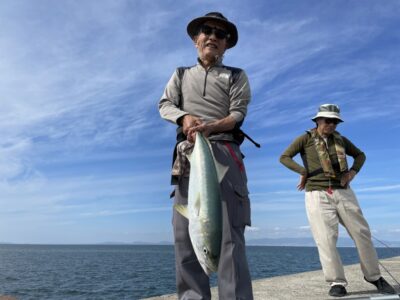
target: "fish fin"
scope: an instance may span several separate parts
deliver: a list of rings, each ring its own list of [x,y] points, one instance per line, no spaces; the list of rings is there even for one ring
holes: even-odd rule
[[[228,166],[225,166],[221,164],[217,161],[216,161],[214,157],[214,161],[217,174],[219,184],[221,182],[226,174],[229,168]]]
[[[225,166],[218,162],[215,158],[214,154],[213,149],[209,140],[207,138],[205,139],[208,145],[211,152],[212,157],[213,157],[214,163],[216,170],[219,184],[220,183],[221,183],[229,168],[228,166]]]
[[[189,161],[190,163],[192,158],[192,153],[188,153],[186,154],[185,154],[187,158]]]
[[[177,212],[178,212],[183,216],[188,219],[189,219],[188,208],[187,210],[187,205],[178,204],[174,204],[174,207]]]

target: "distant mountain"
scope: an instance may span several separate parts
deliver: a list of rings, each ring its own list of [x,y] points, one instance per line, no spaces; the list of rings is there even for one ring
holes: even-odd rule
[[[124,242],[102,242],[97,245],[130,245],[130,243]]]
[[[292,246],[313,247],[317,247],[313,239],[314,238],[275,238],[277,239],[271,238],[263,238],[261,239],[251,239],[246,241],[246,245],[253,246],[251,245],[266,246]],[[349,238],[339,238],[337,243],[338,247],[355,247],[353,240]],[[390,247],[400,247],[400,241],[381,241],[385,244]],[[373,242],[376,247],[387,247],[381,243],[376,241],[373,238]]]
[[[161,241],[157,243],[159,244],[157,245],[173,245],[173,242],[169,241]]]
[[[130,244],[137,245],[172,245],[174,244],[170,241],[166,241],[152,242],[148,242],[136,241]]]
[[[313,239],[311,238],[262,238],[260,239],[254,239],[248,240],[246,241],[246,245],[253,246],[304,246],[315,247],[315,243]]]

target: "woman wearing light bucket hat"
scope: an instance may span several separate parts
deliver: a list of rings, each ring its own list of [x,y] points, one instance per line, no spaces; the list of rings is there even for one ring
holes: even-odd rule
[[[280,158],[280,162],[290,169],[300,174],[300,181],[297,187],[301,190],[306,189],[305,198],[307,215],[312,233],[317,246],[325,279],[330,285],[329,295],[338,297],[345,296],[347,292],[345,287],[347,283],[342,263],[336,245],[338,234],[338,223],[342,224],[346,229],[356,245],[360,260],[363,274],[366,281],[376,286],[379,292],[389,294],[395,293],[394,289],[381,277],[377,255],[371,240],[371,234],[369,226],[363,215],[355,195],[349,184],[362,167],[366,159],[365,154],[348,139],[336,131],[336,127],[342,120],[339,107],[334,104],[324,104],[319,107],[317,114],[311,119],[316,123],[316,127],[309,130],[304,134],[295,139],[293,143],[284,151]],[[304,167],[294,161],[293,157],[300,153]],[[350,169],[347,163],[346,155],[352,156],[354,160]]]
[[[159,111],[162,118],[177,125],[177,137],[171,183],[175,186],[172,196],[177,209],[173,209],[173,220],[175,251],[175,264],[177,293],[179,299],[211,299],[210,282],[209,274],[216,272],[218,277],[218,299],[253,299],[252,284],[245,251],[245,228],[251,224],[250,204],[246,172],[240,149],[241,140],[236,133],[246,116],[251,96],[249,82],[245,71],[239,68],[227,66],[222,63],[225,50],[234,47],[238,40],[237,27],[219,12],[210,12],[189,22],[187,32],[193,42],[198,54],[197,62],[194,66],[177,68],[170,79],[159,102]],[[227,167],[227,172],[218,185],[220,198],[215,202],[221,204],[221,213],[216,213],[216,217],[209,218],[201,223],[211,227],[210,223],[219,223],[216,230],[204,230],[197,234],[196,220],[200,219],[192,214],[185,218],[185,205],[194,202],[192,197],[193,183],[202,178],[191,174],[185,166],[190,164],[181,163],[179,158],[186,157],[185,151],[195,139],[197,132],[201,132],[210,142],[212,153],[216,161]],[[199,242],[199,236],[205,236],[211,231],[218,233],[217,242]],[[191,170],[197,170],[193,161]]]

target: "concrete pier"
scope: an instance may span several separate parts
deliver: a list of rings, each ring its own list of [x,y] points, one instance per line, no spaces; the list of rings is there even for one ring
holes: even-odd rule
[[[322,270],[300,273],[291,275],[274,277],[265,279],[253,280],[254,299],[259,300],[308,300],[339,299],[374,299],[372,300],[400,299],[400,297],[395,295],[385,295],[379,294],[374,286],[364,281],[362,272],[358,263],[353,265],[345,266],[345,273],[349,284],[346,288],[348,292],[347,296],[340,298],[332,297],[328,296],[329,286],[324,280]],[[396,280],[400,282],[400,256],[381,260],[381,264],[389,271]],[[383,277],[400,293],[400,287],[381,266],[381,272]],[[157,297],[147,298],[147,300],[177,300],[176,294],[170,294]],[[212,288],[212,299],[218,299],[217,288]]]

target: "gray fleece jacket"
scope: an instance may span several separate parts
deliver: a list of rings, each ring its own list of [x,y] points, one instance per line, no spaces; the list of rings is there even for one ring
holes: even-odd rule
[[[250,88],[247,76],[242,69],[233,81],[232,70],[220,63],[207,70],[200,63],[186,69],[181,81],[176,70],[169,81],[159,102],[159,110],[161,117],[175,124],[179,118],[187,114],[202,118],[206,122],[219,120],[229,116],[240,122],[245,118],[247,111],[247,105],[249,104],[251,96]]]

